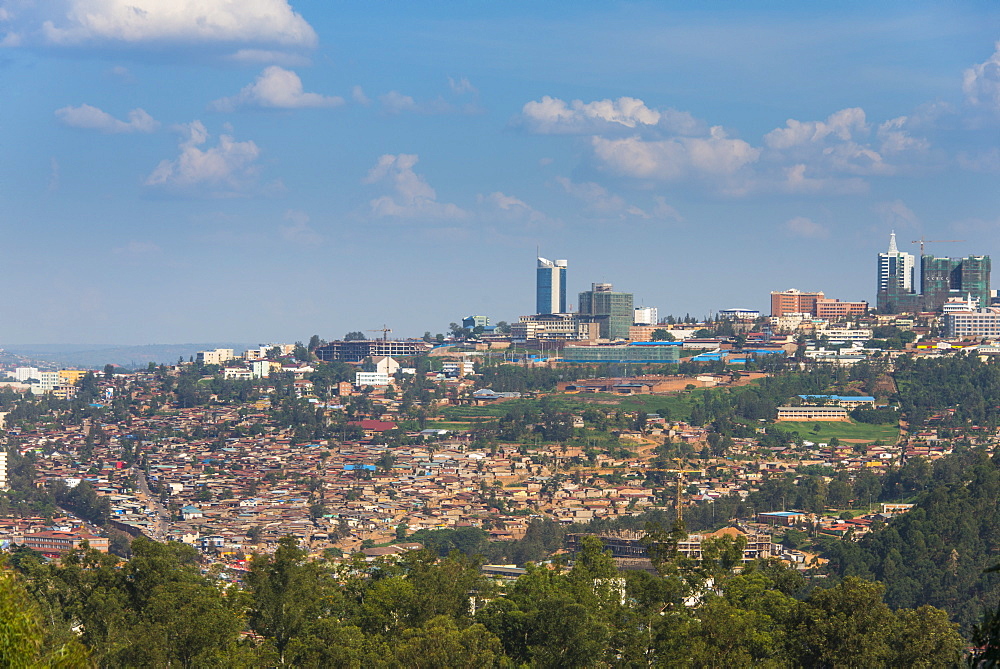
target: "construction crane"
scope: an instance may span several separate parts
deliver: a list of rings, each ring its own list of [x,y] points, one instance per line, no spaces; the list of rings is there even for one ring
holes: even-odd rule
[[[368,332],[383,332],[383,342],[387,341],[387,334],[393,330],[388,328],[384,325],[382,329],[375,329],[365,330]]]
[[[910,243],[919,244],[920,246],[920,255],[923,256],[924,254],[924,245],[927,243],[944,243],[963,242],[967,240],[927,240],[922,237],[918,240],[914,240]]]

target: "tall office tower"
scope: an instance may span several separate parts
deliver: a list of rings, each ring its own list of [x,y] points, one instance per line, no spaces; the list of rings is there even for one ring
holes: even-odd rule
[[[566,276],[568,264],[567,260],[558,260],[552,261],[538,256],[537,261],[536,290],[536,314],[543,314],[567,313],[566,290]]]
[[[924,254],[921,258],[921,278],[922,306],[925,311],[939,311],[950,298],[963,298],[970,297],[983,307],[990,305],[990,282],[991,260],[989,256],[972,256],[961,258],[937,257]]]
[[[634,315],[634,303],[633,294],[613,291],[613,285],[606,283],[593,283],[592,290],[579,293],[579,313],[581,320],[590,319],[599,323],[600,331],[600,337],[607,339],[628,339],[629,331]]]
[[[911,254],[899,251],[897,247],[895,233],[891,232],[888,252],[878,254],[877,295],[877,309],[882,313],[916,312],[922,310],[922,297],[917,291],[915,276],[915,257]]]
[[[913,254],[897,251],[895,232],[891,232],[888,252],[878,254],[878,292],[887,291],[891,281],[905,292],[915,292],[915,258]]]

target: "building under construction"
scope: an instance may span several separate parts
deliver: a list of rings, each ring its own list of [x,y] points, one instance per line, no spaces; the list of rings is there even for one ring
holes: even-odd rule
[[[430,350],[431,346],[423,341],[403,340],[366,339],[368,340],[338,341],[333,341],[314,350],[316,355],[322,362],[361,362],[366,358],[379,356],[394,357],[405,357],[425,354]]]

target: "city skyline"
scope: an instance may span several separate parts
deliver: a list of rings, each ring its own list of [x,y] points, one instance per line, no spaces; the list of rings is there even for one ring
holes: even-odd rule
[[[706,315],[730,307],[766,309],[769,292],[791,286],[876,304],[871,262],[894,229],[900,251],[916,251],[915,239],[966,239],[929,252],[956,257],[998,254],[1000,143],[1000,7],[983,2],[816,6],[784,2],[761,8],[730,2],[694,7],[681,3],[502,5],[423,3],[418,6],[334,6],[314,0],[182,3],[183,12],[151,0],[133,0],[134,14],[112,0],[0,1],[0,84],[6,90],[0,196],[9,284],[0,303],[5,313],[0,343],[130,344],[193,341],[287,341],[388,325],[396,336],[418,336],[474,313],[509,322],[533,311],[531,273],[523,269],[526,248],[551,250],[574,265],[568,295],[610,281],[666,314]]]

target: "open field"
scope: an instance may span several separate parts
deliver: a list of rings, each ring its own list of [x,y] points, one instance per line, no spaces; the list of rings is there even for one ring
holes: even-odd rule
[[[869,443],[880,440],[887,444],[894,444],[899,436],[899,430],[897,425],[875,425],[862,423],[830,421],[812,422],[789,422],[775,423],[775,427],[781,430],[789,432],[797,432],[801,438],[816,442],[825,441],[835,437],[839,440],[854,443]],[[817,424],[820,428],[817,433],[812,430]]]

